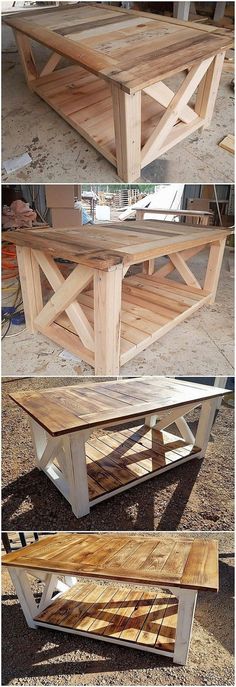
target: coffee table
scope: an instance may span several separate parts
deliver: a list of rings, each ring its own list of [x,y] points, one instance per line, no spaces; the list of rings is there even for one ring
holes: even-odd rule
[[[3,235],[7,241],[16,244],[19,273],[27,328],[33,333],[37,330],[94,367],[97,375],[118,375],[122,366],[204,305],[212,304],[215,299],[226,239],[231,231],[222,227],[200,228],[196,226],[166,221],[146,220],[142,222],[129,222],[128,227],[120,223],[112,223],[79,229],[41,229],[10,231]],[[205,248],[209,249],[204,280],[200,283],[186,262]],[[62,273],[62,265],[57,263],[57,257],[72,261],[69,275],[65,279]],[[42,271],[53,291],[53,296],[46,290],[47,304],[42,293],[41,275]],[[140,264],[140,271],[131,277],[126,274],[130,266]],[[168,256],[166,264],[159,266],[154,260],[163,256]],[[174,270],[177,274],[177,279],[171,278]]]
[[[3,565],[7,566],[27,623],[32,628],[49,628],[115,643],[131,648],[140,649],[172,658],[174,663],[185,665],[187,661],[198,591],[218,592],[218,554],[217,541],[211,539],[170,536],[166,537],[111,534],[70,534],[60,533],[43,539],[16,552],[3,556]],[[40,579],[44,584],[41,602],[37,605],[31,590],[29,575]],[[103,586],[99,580],[109,581]],[[58,591],[57,595],[52,597],[54,590]]]
[[[232,33],[224,29],[192,22],[186,22],[145,12],[133,11],[89,2],[87,6],[9,14],[4,16],[5,23],[13,28],[24,73],[29,87],[44,100],[106,158],[115,166],[121,179],[130,182],[140,177],[141,169],[198,129],[208,126],[212,118],[226,50],[233,45]],[[37,68],[31,44],[33,40],[51,49],[52,53],[42,69]],[[177,73],[182,80],[176,92],[166,83],[166,79]],[[56,69],[62,57],[68,58],[72,65]],[[195,103],[191,103],[192,95],[197,91]]]
[[[143,377],[119,380],[82,384],[50,389],[15,392],[9,395],[29,416],[35,455],[36,466],[46,474],[71,505],[74,514],[78,518],[88,514],[92,506],[125,490],[186,462],[204,456],[207,446],[218,400],[228,391],[224,389],[168,378]],[[195,437],[184,416],[198,406],[202,407]],[[104,427],[100,436],[91,436],[92,430]],[[173,422],[178,429],[178,436],[173,428]],[[128,427],[119,426],[127,423]],[[42,493],[42,508],[44,498]]]

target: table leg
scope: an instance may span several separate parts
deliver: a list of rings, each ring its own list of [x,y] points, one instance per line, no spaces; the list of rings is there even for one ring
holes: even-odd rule
[[[88,478],[86,460],[85,443],[91,431],[81,430],[83,431],[71,433],[64,438],[64,447],[66,459],[66,468],[69,487],[69,498],[74,515],[79,518],[89,514],[90,510],[89,501]]]
[[[178,610],[176,634],[174,654],[173,659],[174,663],[185,665],[187,661],[191,637],[195,609],[197,598],[197,591],[184,589],[175,591],[173,587],[172,593],[176,595],[178,599]]]
[[[211,121],[214,110],[219,85],[224,62],[225,52],[224,52],[217,55],[216,56],[210,65],[199,86],[197,93],[195,107],[195,112],[204,120],[203,129],[207,128]]]
[[[19,568],[9,567],[8,571],[17,594],[18,598],[20,604],[26,620],[28,626],[34,629],[37,627],[33,619],[37,613],[37,605],[32,592],[27,575],[25,571]]]
[[[204,401],[202,404],[201,411],[196,434],[196,445],[201,449],[201,453],[196,456],[200,459],[203,458],[205,454],[210,437],[212,426],[214,419],[215,413],[219,402],[219,398],[214,398]]]
[[[18,266],[23,302],[26,326],[29,331],[33,333],[37,330],[34,321],[36,317],[42,309],[43,305],[42,291],[39,267],[30,248],[26,247],[17,246],[16,249]]]
[[[126,93],[117,86],[112,85],[113,112],[115,133],[116,148],[117,170],[118,175],[123,181],[130,182],[137,180],[140,176],[141,172],[141,91],[130,95]]]
[[[211,244],[204,285],[204,290],[212,294],[209,303],[212,304],[215,302],[216,294],[220,275],[224,252],[226,239],[224,239]]]
[[[215,3],[215,8],[213,20],[216,21],[218,21],[224,17],[226,2],[224,2],[220,1]]]
[[[173,17],[178,18],[176,19],[181,20],[188,21],[190,9],[190,2],[180,1],[182,2],[174,2],[173,5],[174,5],[173,10]]]
[[[29,421],[31,432],[31,437],[34,448],[35,454],[35,459],[36,465],[41,471],[41,467],[40,463],[43,455],[47,446],[48,440],[46,430],[42,427],[34,420],[29,416]]]
[[[142,272],[147,275],[151,275],[154,274],[155,270],[155,259],[149,259],[151,260],[144,261],[142,265]]]
[[[14,33],[17,46],[20,58],[25,76],[27,83],[30,89],[32,86],[32,82],[38,77],[38,73],[36,65],[31,47],[31,42],[29,38],[25,35],[15,29]]]
[[[118,265],[115,269],[107,272],[96,269],[94,279],[94,325],[95,347],[95,375],[118,375],[120,366],[120,338],[121,316],[121,305],[122,285],[123,269],[122,265]]]

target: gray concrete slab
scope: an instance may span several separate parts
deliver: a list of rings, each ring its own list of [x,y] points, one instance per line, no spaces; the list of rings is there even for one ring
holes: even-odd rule
[[[233,320],[234,316],[233,299],[233,286],[234,282],[229,271],[228,249],[226,249],[215,303],[204,307],[188,319],[121,368],[121,375],[125,376],[150,375],[232,375],[234,371],[234,361]],[[65,352],[58,346],[40,334],[31,335],[25,330],[19,334],[18,327],[12,325],[9,338],[4,339],[2,347],[2,374],[6,376],[22,376],[26,375],[47,376],[56,376],[93,375],[94,371],[89,365]],[[203,252],[193,258],[189,264],[193,266],[196,277],[201,280],[204,274],[204,267],[206,263]]]
[[[32,158],[32,164],[10,175],[3,173],[2,180],[6,182],[32,183],[99,182],[113,183],[119,181],[115,168],[107,161],[38,96],[29,91],[24,78],[17,51],[12,53],[12,49],[3,55],[3,111],[2,116],[3,148],[2,161],[28,152]],[[209,129],[201,133],[196,132],[174,148],[144,168],[139,181],[164,182],[187,182],[229,183],[234,180],[234,164],[232,155],[218,146],[219,142],[228,134],[233,132],[233,124],[234,110],[233,105],[234,97],[230,88],[231,74],[223,72],[214,115]],[[48,53],[47,49],[36,44],[35,52],[38,62],[42,65]],[[172,82],[173,87],[178,84],[179,79],[175,78]]]

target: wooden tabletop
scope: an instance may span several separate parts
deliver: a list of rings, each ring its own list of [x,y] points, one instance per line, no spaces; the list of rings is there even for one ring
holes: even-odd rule
[[[218,548],[216,540],[208,539],[198,539],[192,540],[189,536],[178,538],[171,536],[163,537],[117,535],[111,534],[70,534],[60,533],[47,537],[17,551],[3,556],[2,563],[6,565],[73,575],[80,575],[91,577],[149,584],[169,584],[173,586],[202,590],[218,591]]]
[[[71,59],[95,74],[116,84],[128,93],[132,93],[148,86],[167,76],[175,73],[218,53],[232,45],[232,33],[224,29],[192,22],[186,22],[145,12],[132,11],[109,6],[89,3],[89,5],[42,11],[33,11],[5,15],[4,19],[6,23],[55,51]]]
[[[147,220],[143,221],[131,221],[125,225],[119,222],[102,225],[86,226],[86,228],[46,229],[21,229],[4,233],[4,239],[17,245],[30,247],[34,249],[41,250],[55,257],[61,257],[96,269],[111,270],[118,264],[133,264],[154,257],[162,256],[193,247],[202,245],[226,238],[232,232],[228,228],[216,227],[205,227],[203,231],[197,226],[184,223],[155,220]]]
[[[110,420],[115,422],[137,417],[167,409],[184,405],[193,401],[201,401],[214,397],[218,397],[228,393],[225,389],[163,377],[142,377],[103,382],[88,383],[50,389],[26,391],[11,393],[10,397],[53,436],[104,424]]]

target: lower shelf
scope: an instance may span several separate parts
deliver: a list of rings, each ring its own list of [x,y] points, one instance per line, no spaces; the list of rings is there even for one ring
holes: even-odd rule
[[[115,586],[110,584],[105,586],[94,582],[84,583],[79,582],[70,589],[59,596],[43,611],[37,615],[34,619],[37,624],[50,626],[56,629],[66,629],[102,639],[112,640],[142,649],[151,649],[159,653],[166,653],[173,656],[175,641],[178,606],[178,600],[169,592],[160,590],[148,591],[141,589]]]
[[[183,439],[167,432],[155,432],[155,439],[152,443],[151,429],[144,425],[138,427],[102,434],[98,437],[93,437],[88,440],[85,447],[86,454],[89,496],[90,506],[94,505],[100,501],[133,486],[179,464],[196,456],[201,451],[198,447],[186,443]],[[59,465],[55,459],[55,468],[60,471]],[[50,468],[50,476],[53,477],[52,468]]]
[[[116,151],[113,112],[111,92],[109,83],[95,76],[77,65],[72,66],[57,70],[47,76],[40,78],[32,84],[34,91],[54,109],[74,128],[113,164],[116,165]],[[142,99],[142,146],[146,142],[154,130],[160,118],[165,111],[164,107],[160,105],[151,97],[143,94]]]
[[[140,274],[123,279],[122,296],[121,327],[120,360],[120,364],[123,365],[164,335],[179,323],[183,321],[209,300],[210,296],[202,290],[179,283],[169,279],[158,279],[154,276],[148,276]],[[84,355],[81,349],[81,342],[65,313],[57,317],[56,324],[59,338],[66,332],[78,340],[78,354]],[[89,322],[93,325],[94,321],[94,305],[93,290],[80,293],[78,300]],[[93,364],[90,352],[86,350],[84,359]],[[76,345],[73,343],[73,353]]]

